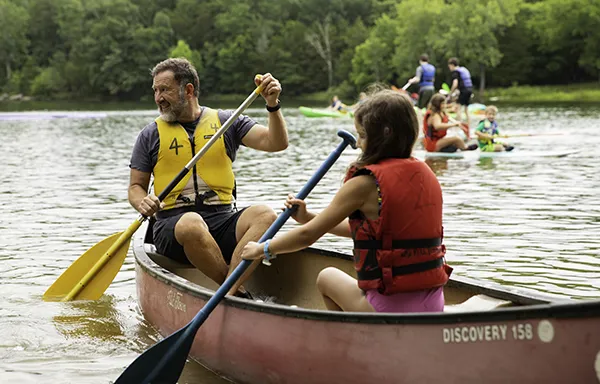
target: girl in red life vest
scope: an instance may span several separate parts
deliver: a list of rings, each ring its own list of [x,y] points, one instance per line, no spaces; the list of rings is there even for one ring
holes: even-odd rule
[[[460,122],[454,120],[450,121],[450,119],[446,113],[446,100],[444,95],[438,93],[433,96],[430,102],[429,107],[425,114],[423,124],[423,131],[425,137],[424,144],[426,151],[431,152],[456,152],[458,149],[463,150],[472,150],[477,149],[477,145],[467,146],[461,137],[455,136],[450,137],[446,136],[446,132],[449,128],[458,127],[465,129]],[[469,136],[468,126],[465,133],[468,139]]]
[[[411,153],[418,134],[418,122],[412,103],[407,96],[386,89],[370,96],[355,111],[355,125],[358,135],[357,145],[363,151],[358,160],[350,165],[345,182],[328,207],[319,214],[308,212],[304,202],[290,196],[285,203],[286,207],[299,206],[293,218],[303,225],[262,244],[250,242],[243,249],[242,258],[250,260],[272,257],[277,254],[294,252],[308,247],[327,232],[354,239],[356,279],[331,266],[318,274],[317,285],[329,310],[373,312],[429,312],[442,311],[444,305],[443,286],[448,280],[451,270],[444,260],[445,248],[442,244],[442,194],[437,178],[426,164],[412,157]]]

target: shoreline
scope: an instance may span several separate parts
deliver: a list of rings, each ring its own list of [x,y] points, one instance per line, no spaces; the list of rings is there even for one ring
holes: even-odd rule
[[[486,88],[482,104],[511,104],[534,105],[548,105],[565,104],[588,105],[600,102],[600,84],[596,83],[559,86],[513,86],[505,88]],[[26,99],[24,100],[5,100],[0,103],[0,112],[13,112],[41,110],[51,111],[62,110],[73,110],[77,111],[92,110],[147,110],[156,108],[153,102],[148,100],[136,101],[128,100],[68,99],[46,100]],[[328,92],[322,92],[297,96],[282,97],[283,106],[289,108],[296,108],[300,106],[315,107],[327,107],[329,100]],[[234,108],[245,99],[247,95],[235,94],[211,95],[200,95],[200,103],[206,105],[222,108]],[[481,100],[480,94],[476,90],[474,101]],[[261,104],[257,101],[256,106]]]

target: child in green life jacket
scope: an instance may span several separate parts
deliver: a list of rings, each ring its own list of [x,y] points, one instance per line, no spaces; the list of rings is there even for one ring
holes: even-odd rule
[[[495,140],[500,134],[496,120],[496,116],[498,112],[497,107],[491,105],[486,107],[485,112],[485,119],[480,121],[476,129],[475,133],[478,139],[478,143],[480,151],[485,152],[493,152],[510,151],[515,147],[505,144],[496,142]]]

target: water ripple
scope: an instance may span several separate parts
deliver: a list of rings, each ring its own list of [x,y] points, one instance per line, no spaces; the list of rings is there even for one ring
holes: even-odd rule
[[[125,229],[138,217],[127,202],[130,152],[139,130],[153,118],[154,111],[135,112],[107,112],[101,116],[83,114],[62,119],[40,118],[30,114],[26,120],[5,119],[0,121],[0,149],[5,155],[0,172],[0,271],[0,328],[5,330],[0,346],[0,381],[26,383],[52,382],[104,383],[113,378],[159,335],[143,319],[136,305],[135,274],[131,253],[104,297],[96,302],[68,303],[44,303],[40,296],[75,259],[107,236]],[[600,201],[598,197],[600,166],[596,154],[600,141],[595,131],[600,122],[598,108],[504,108],[499,115],[501,127],[505,133],[562,133],[566,135],[515,138],[510,141],[521,149],[531,151],[581,149],[577,154],[563,158],[462,160],[458,159],[427,161],[443,185],[445,238],[449,261],[459,275],[575,298],[600,298],[600,241]],[[262,203],[279,210],[288,193],[297,193],[341,139],[335,135],[339,128],[355,131],[351,119],[307,119],[293,111],[286,111],[291,146],[283,153],[262,153],[242,147],[234,165],[238,187],[239,206]],[[306,199],[311,210],[324,210],[340,186],[347,166],[359,153],[349,148]],[[351,241],[326,234],[316,246],[349,253]],[[192,366],[184,374],[200,377],[203,383],[223,382],[214,375],[196,372]],[[249,114],[265,125],[268,116],[263,109],[252,109]],[[281,231],[287,231],[297,225],[289,221]]]

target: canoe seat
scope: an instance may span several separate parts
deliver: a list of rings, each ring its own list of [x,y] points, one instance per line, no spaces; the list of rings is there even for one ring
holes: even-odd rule
[[[494,298],[483,294],[479,294],[471,297],[465,301],[461,303],[452,305],[446,305],[443,312],[452,313],[464,312],[479,311],[487,311],[503,307],[511,306],[512,305],[511,301]]]
[[[181,269],[185,269],[190,268],[195,269],[194,265],[181,263],[174,260],[168,258],[161,254],[157,253],[156,248],[154,244],[144,243],[144,250],[149,257],[155,262],[165,268],[172,271]]]

